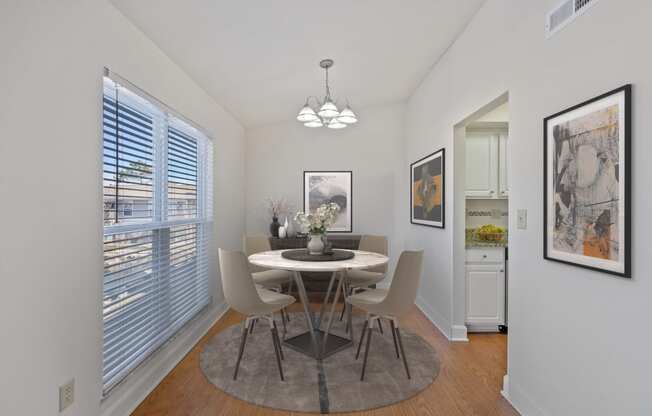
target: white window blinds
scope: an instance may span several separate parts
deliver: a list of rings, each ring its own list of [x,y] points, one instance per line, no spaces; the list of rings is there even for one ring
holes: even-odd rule
[[[212,143],[204,133],[157,101],[115,75],[108,74],[104,79],[103,110],[103,193],[104,197],[103,356],[103,391],[104,395],[210,302],[209,271],[209,247],[212,224]]]

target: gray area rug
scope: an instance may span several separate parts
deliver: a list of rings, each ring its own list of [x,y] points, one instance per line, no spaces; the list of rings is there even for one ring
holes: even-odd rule
[[[379,334],[377,327],[373,333],[364,382],[360,380],[364,350],[363,344],[359,359],[355,361],[355,353],[363,323],[363,317],[354,315],[354,333],[357,343],[352,347],[334,354],[320,362],[284,346],[285,359],[283,365],[285,381],[280,380],[269,327],[263,319],[256,326],[253,334],[248,337],[237,380],[232,380],[241,334],[241,325],[234,325],[219,333],[206,344],[200,356],[200,366],[205,376],[212,384],[232,396],[253,404],[270,408],[292,411],[329,413],[366,410],[386,406],[410,398],[430,385],[439,373],[440,363],[434,349],[419,336],[403,329],[401,331],[412,378],[408,380],[401,360],[396,358],[391,332],[387,321],[383,322],[384,335]],[[288,328],[288,337],[304,332],[308,328],[303,314],[293,313]],[[344,322],[340,322],[335,318],[332,333],[344,336]],[[276,321],[281,333],[280,317]]]

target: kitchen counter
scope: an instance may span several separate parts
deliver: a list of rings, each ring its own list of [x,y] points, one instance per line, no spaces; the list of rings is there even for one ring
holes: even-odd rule
[[[467,240],[465,244],[465,248],[502,248],[507,247],[507,242],[503,240],[504,241],[487,241],[471,240]]]

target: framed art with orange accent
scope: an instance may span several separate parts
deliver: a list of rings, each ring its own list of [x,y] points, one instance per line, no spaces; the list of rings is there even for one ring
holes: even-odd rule
[[[416,224],[440,228],[444,228],[445,224],[445,150],[443,148],[415,162],[410,165],[410,201],[411,223]]]
[[[625,277],[631,277],[630,215],[630,170],[631,135],[630,128],[631,84],[619,88],[567,109],[544,119],[544,258],[564,263]]]

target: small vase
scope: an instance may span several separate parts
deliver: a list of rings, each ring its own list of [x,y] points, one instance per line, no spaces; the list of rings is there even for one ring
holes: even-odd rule
[[[308,251],[310,255],[319,255],[323,254],[324,247],[324,243],[322,239],[322,234],[309,234],[309,240],[307,246]]]
[[[286,238],[287,235],[286,228],[285,226],[280,226],[278,230],[278,237],[282,239]]]
[[[286,231],[286,235],[287,233],[287,232],[289,225],[287,216],[286,215],[284,223],[282,225],[285,229]]]
[[[290,220],[287,225],[286,228],[286,233],[288,238],[293,238],[295,237],[297,233],[294,225],[294,221],[292,220]]]
[[[280,224],[277,217],[273,217],[272,219],[272,223],[270,225],[270,234],[274,237],[278,238],[279,236],[279,229],[281,225]]]

